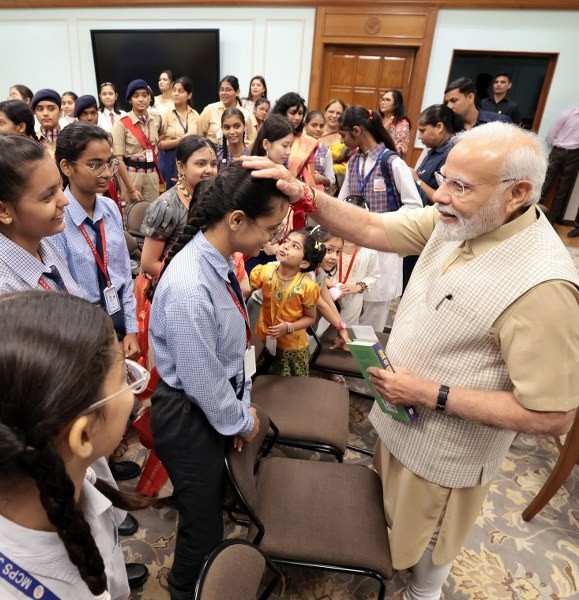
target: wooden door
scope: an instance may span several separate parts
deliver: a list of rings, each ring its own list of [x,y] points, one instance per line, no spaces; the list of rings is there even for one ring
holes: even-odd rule
[[[318,108],[323,109],[330,98],[339,97],[349,104],[358,104],[376,110],[380,96],[387,88],[395,88],[401,91],[407,107],[409,99],[410,82],[417,48],[409,47],[338,45],[325,45],[324,50],[321,97],[322,101]]]

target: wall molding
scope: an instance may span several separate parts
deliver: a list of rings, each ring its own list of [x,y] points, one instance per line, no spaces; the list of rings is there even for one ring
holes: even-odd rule
[[[228,6],[245,7],[249,6],[264,7],[310,7],[337,6],[352,7],[352,0],[168,0],[0,0],[0,9],[45,9],[56,8],[153,7],[186,6],[195,7],[212,6],[210,7]],[[405,6],[440,9],[444,8],[463,9],[489,9],[502,10],[511,9],[534,10],[579,10],[579,0],[469,0],[468,3],[464,0],[364,0],[363,5],[375,8]]]

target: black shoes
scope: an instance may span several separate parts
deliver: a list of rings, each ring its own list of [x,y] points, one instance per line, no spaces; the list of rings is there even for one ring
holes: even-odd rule
[[[138,530],[139,526],[138,521],[128,512],[127,515],[123,522],[119,525],[118,530],[118,534],[121,536],[130,536],[134,534]]]
[[[115,461],[109,460],[109,467],[115,480],[122,481],[132,479],[138,476],[141,471],[141,467],[136,462],[130,461]]]
[[[573,238],[575,237],[579,237],[579,227],[576,227],[567,233],[567,237]]]
[[[125,564],[129,586],[131,590],[135,589],[142,586],[148,578],[149,573],[148,569],[145,564],[137,563],[129,563]]]

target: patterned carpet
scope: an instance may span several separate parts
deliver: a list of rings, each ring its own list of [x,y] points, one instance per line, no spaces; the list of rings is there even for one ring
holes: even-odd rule
[[[450,576],[443,590],[443,599],[470,600],[554,600],[579,598],[579,470],[575,470],[550,503],[528,524],[522,520],[521,513],[542,486],[556,460],[558,451],[551,438],[519,435],[515,440],[489,493],[476,524],[459,556],[455,559]],[[123,541],[126,560],[147,563],[152,574],[143,588],[132,593],[132,600],[161,600],[169,598],[166,580],[172,561],[177,513],[172,509],[149,509],[136,514],[141,526],[136,535]],[[281,589],[271,597],[280,600],[368,600],[376,598],[377,586],[373,580],[301,569],[284,569]],[[373,449],[375,434],[366,417],[370,408],[370,402],[352,393],[350,399],[350,444]],[[404,589],[410,573],[405,571],[396,574],[387,586],[387,598]],[[225,520],[227,537],[244,536],[244,529]],[[142,459],[142,451],[136,443],[130,443],[125,458]],[[369,459],[349,451],[345,460],[369,464]],[[571,253],[579,269],[579,249],[570,248]]]

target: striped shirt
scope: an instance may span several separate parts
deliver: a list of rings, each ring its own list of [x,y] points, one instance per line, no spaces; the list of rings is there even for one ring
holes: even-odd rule
[[[97,195],[92,220],[95,224],[103,220],[105,227],[106,249],[108,257],[108,273],[112,284],[123,299],[126,333],[136,333],[138,329],[136,318],[136,302],[133,290],[133,281],[128,250],[124,234],[120,212],[112,200]],[[93,254],[79,227],[84,223],[88,216],[85,210],[74,197],[69,186],[64,191],[69,203],[65,210],[65,229],[53,238],[56,247],[66,260],[71,274],[85,292],[87,299],[94,303],[100,303],[101,297],[97,272],[98,266]],[[96,246],[96,234],[92,228],[85,223],[85,232]]]
[[[157,369],[162,379],[172,387],[184,391],[192,402],[201,408],[212,426],[223,435],[249,434],[253,428],[253,418],[249,412],[251,381],[246,379],[242,402],[235,396],[243,384],[246,341],[246,325],[228,287],[228,272],[234,270],[232,258],[225,259],[200,231],[174,258],[158,283],[151,309],[149,336]],[[229,380],[236,377],[237,387],[235,391]]]
[[[76,283],[71,275],[65,262],[59,254],[57,249],[49,239],[45,238],[41,240],[38,248],[42,261],[37,258],[5,236],[0,233],[0,294],[33,289],[46,289],[38,282],[41,278],[48,287],[55,291],[62,291],[49,276],[51,272],[50,266],[55,266],[63,280],[68,293],[84,298],[85,294]]]

